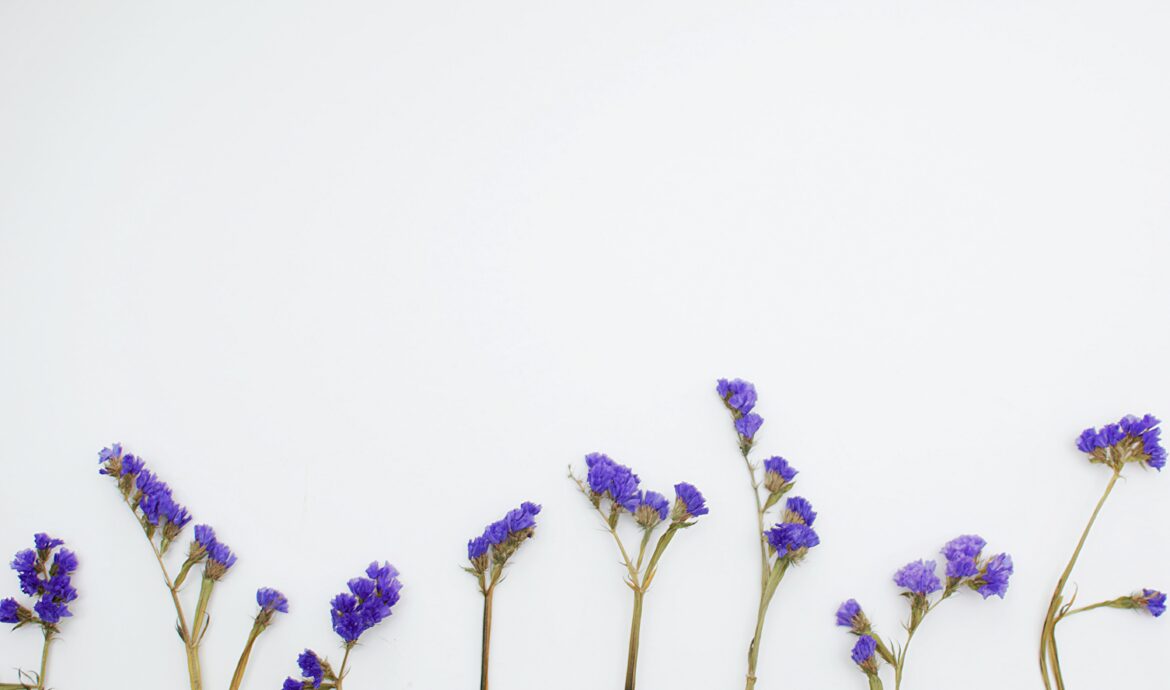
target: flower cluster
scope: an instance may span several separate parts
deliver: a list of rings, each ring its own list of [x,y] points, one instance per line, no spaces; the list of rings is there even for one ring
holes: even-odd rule
[[[541,506],[530,502],[523,502],[521,506],[508,512],[503,518],[488,525],[481,535],[470,540],[467,545],[468,557],[472,565],[471,571],[475,574],[481,574],[487,572],[491,563],[501,566],[516,552],[522,543],[533,536],[535,532],[535,517],[541,512]]]
[[[114,478],[124,498],[135,512],[148,536],[152,539],[158,534],[160,538],[160,549],[164,554],[168,547],[179,535],[184,527],[192,520],[188,510],[176,501],[169,486],[148,469],[141,458],[124,452],[120,443],[114,443],[111,447],[105,448],[99,453],[100,473]]]
[[[365,575],[350,579],[347,584],[348,592],[339,593],[331,600],[331,614],[333,630],[342,638],[346,652],[341,668],[335,674],[327,660],[308,648],[298,656],[297,663],[301,672],[301,679],[290,677],[283,682],[282,690],[309,690],[323,687],[334,688],[347,673],[348,651],[353,648],[362,634],[391,615],[391,609],[399,601],[402,585],[398,578],[399,572],[387,562],[379,563],[374,561],[365,569]],[[279,604],[283,597],[276,593],[275,603]],[[258,602],[264,607],[261,595],[262,590],[257,595]]]
[[[1166,603],[1167,595],[1157,590],[1149,589],[1143,589],[1141,594],[1134,594],[1133,598],[1140,608],[1144,609],[1155,618],[1159,617],[1167,611]]]
[[[808,550],[820,544],[819,535],[811,528],[817,516],[808,500],[798,496],[787,498],[781,521],[766,533],[767,541],[778,558],[795,564],[803,559]]]
[[[1099,429],[1091,428],[1085,429],[1076,441],[1078,449],[1090,455],[1090,462],[1105,464],[1119,472],[1125,463],[1136,462],[1160,471],[1166,465],[1167,453],[1160,440],[1160,420],[1149,413],[1141,417],[1128,415],[1117,422],[1105,425]]]
[[[336,684],[338,677],[334,673],[327,660],[323,659],[310,649],[307,649],[297,657],[297,663],[300,669],[302,680],[290,677],[285,680],[282,690],[306,690],[320,688],[323,682],[327,682],[332,686]]]
[[[348,644],[352,645],[364,632],[391,615],[391,609],[399,601],[402,585],[398,578],[399,572],[389,563],[372,562],[365,571],[366,577],[355,577],[347,583],[348,591],[337,594],[331,602],[332,629]]]
[[[72,615],[68,605],[77,599],[78,594],[71,582],[71,574],[78,568],[78,558],[71,550],[60,547],[65,543],[41,532],[34,536],[34,548],[19,551],[11,563],[12,570],[16,571],[21,591],[26,595],[37,599],[31,611],[12,598],[0,599],[0,623],[14,624],[18,627],[28,624],[40,624],[50,632],[64,618]]]
[[[257,589],[256,600],[259,607],[259,611],[256,617],[256,624],[264,628],[271,623],[275,613],[289,613],[289,601],[280,591],[268,587]]]
[[[893,578],[896,585],[904,590],[910,606],[909,620],[904,626],[911,637],[926,615],[940,603],[965,586],[979,593],[985,599],[993,595],[1004,597],[1013,568],[1011,556],[1003,553],[984,558],[983,551],[987,541],[976,535],[962,535],[946,543],[940,551],[946,560],[945,581],[938,575],[938,563],[933,560],[915,560],[897,570]],[[860,638],[852,651],[853,661],[871,678],[877,677],[880,660],[896,668],[899,679],[906,660],[905,651],[907,645],[901,645],[899,654],[890,653],[890,648],[875,634],[871,623],[856,600],[850,599],[840,605],[836,613],[836,623]],[[932,602],[931,595],[940,592],[940,596]]]
[[[603,453],[592,453],[585,456],[587,468],[586,480],[589,494],[595,506],[600,506],[603,500],[610,501],[610,525],[616,524],[618,516],[623,510],[629,513],[642,528],[651,529],[669,517],[674,523],[681,523],[709,513],[702,493],[692,484],[681,482],[675,485],[675,500],[671,509],[666,498],[658,492],[640,489],[640,478],[628,467],[617,463]]]
[[[757,393],[754,385],[749,382],[739,379],[718,379],[716,391],[733,416],[735,428],[740,438],[741,448],[745,451],[750,448],[756,435],[764,421],[761,416],[753,412],[757,399]]]

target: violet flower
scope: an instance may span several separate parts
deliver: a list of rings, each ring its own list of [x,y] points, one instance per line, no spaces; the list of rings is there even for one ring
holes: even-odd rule
[[[797,471],[784,457],[773,456],[763,460],[762,465],[752,461],[750,455],[764,419],[754,411],[757,401],[755,385],[741,379],[718,379],[716,391],[731,416],[740,452],[748,471],[755,503],[756,533],[759,538],[760,573],[760,595],[755,629],[749,648],[745,689],[751,690],[755,687],[765,618],[777,588],[791,566],[801,563],[811,549],[820,543],[819,536],[812,526],[817,514],[806,499],[798,497],[789,498],[780,512],[780,521],[770,528],[765,527],[771,520],[769,512],[794,488]]]
[[[46,689],[47,661],[50,644],[60,633],[59,626],[63,619],[72,616],[70,606],[78,597],[78,592],[72,584],[72,574],[78,569],[79,561],[75,553],[62,547],[65,542],[43,533],[34,534],[34,549],[22,550],[16,554],[10,566],[16,573],[21,592],[35,600],[31,609],[11,597],[0,600],[0,623],[13,624],[15,629],[27,626],[40,626],[43,638],[42,660],[39,672],[19,671],[21,683],[12,685],[0,683],[0,687],[32,687],[41,690]]]
[[[1166,463],[1167,453],[1161,442],[1160,420],[1149,413],[1143,416],[1128,415],[1116,422],[1097,428],[1087,428],[1076,438],[1075,445],[1092,463],[1105,465],[1112,471],[1103,493],[1097,503],[1063,572],[1058,580],[1046,612],[1039,645],[1040,668],[1046,689],[1065,687],[1056,640],[1056,627],[1062,619],[1070,615],[1103,607],[1116,607],[1115,602],[1124,601],[1132,605],[1133,599],[1126,597],[1074,609],[1072,600],[1065,602],[1064,591],[1084,545],[1104,505],[1126,466],[1132,464],[1161,471]],[[997,572],[991,571],[987,576],[987,596],[998,593]],[[1119,607],[1133,608],[1127,605]]]
[[[209,604],[215,586],[236,563],[237,557],[227,545],[218,539],[214,529],[205,524],[195,525],[186,557],[173,575],[166,562],[169,549],[192,519],[188,510],[176,501],[169,485],[147,467],[142,458],[126,452],[120,444],[115,443],[99,452],[99,473],[110,478],[142,529],[159,566],[177,616],[177,631],[185,649],[191,690],[201,690],[203,684],[199,649],[210,621]],[[276,613],[288,611],[288,600],[276,590],[265,588],[256,593],[260,607],[231,681],[230,690],[239,690],[256,639],[272,622]],[[188,617],[183,603],[182,588],[192,570],[202,564],[202,578],[193,613]],[[46,615],[54,614],[46,608]]]
[[[709,513],[703,494],[686,481],[676,484],[673,508],[669,509],[667,499],[659,492],[640,490],[640,478],[629,468],[600,453],[585,455],[586,473],[583,478],[576,476],[570,466],[569,475],[600,517],[618,546],[626,572],[626,583],[632,591],[634,599],[626,670],[625,689],[635,690],[642,613],[644,597],[657,571],[664,552],[678,531],[693,526],[696,518]],[[628,548],[619,531],[622,515],[627,515],[635,528],[642,533],[638,549]],[[650,543],[655,532],[661,525],[667,525],[651,551]],[[486,690],[486,674],[481,679],[481,689]],[[745,396],[740,404],[750,405]],[[469,553],[475,551],[469,543]]]
[[[310,688],[320,688],[324,684],[332,690],[342,690],[343,682],[348,673],[350,653],[365,632],[390,616],[393,608],[400,599],[402,584],[398,578],[399,571],[387,562],[379,563],[374,561],[365,569],[364,575],[350,579],[347,583],[347,590],[336,595],[329,603],[333,629],[341,639],[344,652],[340,668],[335,673],[326,659],[308,648],[297,659],[302,679],[291,677],[285,680],[282,688],[306,690]]]
[[[947,562],[945,583],[939,576],[937,561],[923,559],[910,562],[896,572],[893,579],[896,585],[901,588],[910,608],[908,619],[904,626],[908,636],[901,644],[886,643],[878,636],[856,600],[851,599],[843,603],[836,612],[836,623],[861,639],[854,648],[853,659],[865,674],[872,690],[881,690],[880,670],[883,663],[894,668],[895,690],[901,685],[910,643],[926,616],[940,604],[965,588],[978,592],[985,599],[993,595],[1004,597],[1013,568],[1011,557],[1006,554],[984,555],[985,540],[975,535],[964,535],[950,541],[940,550]],[[874,643],[861,642],[867,638],[872,639]]]
[[[503,576],[505,566],[523,543],[534,536],[536,524],[535,519],[541,510],[541,506],[530,502],[523,502],[521,506],[508,512],[501,520],[491,523],[481,535],[468,541],[467,549],[470,566],[463,568],[477,578],[480,591],[484,598],[481,664],[481,690],[488,690],[489,657],[494,591]]]

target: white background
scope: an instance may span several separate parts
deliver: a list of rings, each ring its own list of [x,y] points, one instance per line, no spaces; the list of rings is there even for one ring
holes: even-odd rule
[[[760,387],[761,453],[786,455],[801,469],[798,491],[816,504],[823,544],[781,587],[768,622],[759,689],[866,687],[847,657],[852,639],[831,624],[836,604],[856,595],[888,635],[903,612],[890,573],[964,531],[1014,555],[1018,571],[1005,602],[963,595],[929,618],[913,647],[904,690],[1040,687],[1034,652],[1049,591],[1108,475],[1073,449],[1078,431],[1134,411],[1170,415],[1166,267],[1170,255],[1169,8],[1161,2],[250,2],[0,2],[0,423],[0,551],[16,552],[40,529],[66,538],[82,557],[81,597],[55,651],[50,684],[59,690],[182,688],[186,671],[168,600],[147,546],[95,462],[98,449],[116,439],[144,457],[241,557],[215,594],[204,659],[207,688],[225,688],[262,584],[284,589],[294,608],[259,641],[246,688],[277,688],[305,645],[339,658],[326,601],[375,557],[398,564],[407,587],[393,618],[364,636],[347,689],[476,687],[481,599],[461,566],[466,539],[522,499],[544,503],[537,541],[525,546],[497,597],[493,685],[499,689],[620,687],[630,604],[613,546],[564,472],[595,449],[633,466],[652,489],[689,479],[705,491],[713,513],[674,542],[647,601],[640,679],[645,690],[740,688],[755,606],[753,511],[728,419],[712,390],[716,376],[744,376]],[[1131,468],[1106,509],[1075,578],[1085,602],[1170,583],[1167,477]],[[1061,626],[1062,651],[1071,688],[1163,688],[1170,621],[1111,609]],[[0,674],[37,663],[36,632],[0,636]]]

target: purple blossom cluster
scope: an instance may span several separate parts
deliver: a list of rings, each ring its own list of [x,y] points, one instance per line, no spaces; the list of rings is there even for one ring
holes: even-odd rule
[[[48,629],[54,628],[63,618],[72,616],[68,605],[77,599],[78,594],[71,581],[71,575],[78,567],[78,558],[70,549],[60,548],[65,542],[43,533],[34,535],[34,549],[28,549],[18,552],[11,563],[11,568],[16,572],[21,591],[26,595],[37,599],[31,611],[12,598],[0,599],[0,622],[20,626],[31,623],[41,624]]]
[[[608,498],[615,515],[620,508],[628,511],[642,527],[649,529],[669,517],[677,523],[708,514],[709,510],[702,494],[694,485],[683,481],[675,485],[675,499],[672,510],[668,511],[667,498],[658,492],[640,490],[640,478],[628,467],[618,463],[602,453],[592,453],[585,456],[587,468],[586,485],[596,505]]]
[[[985,558],[981,555],[987,541],[977,535],[962,535],[946,543],[940,552],[946,560],[946,591],[948,596],[961,585],[966,585],[981,594],[984,599],[994,595],[1003,598],[1006,593],[1010,578],[1014,571],[1013,563],[1010,555],[1002,553]],[[894,580],[897,585],[913,594],[924,597],[944,589],[943,583],[936,573],[937,565],[935,561],[917,560],[906,565],[895,573]]]
[[[520,544],[534,534],[535,526],[535,517],[541,512],[541,506],[530,502],[523,502],[521,506],[508,512],[503,518],[488,525],[480,536],[470,539],[467,546],[469,560],[481,571],[487,567],[487,558],[492,555],[501,563],[513,554]]]
[[[372,562],[365,571],[365,577],[355,577],[347,583],[348,591],[337,594],[331,602],[331,614],[333,630],[348,644],[353,644],[367,630],[391,615],[391,609],[399,601],[402,585],[398,578],[399,572],[388,563]]]
[[[189,558],[196,560],[206,557],[207,561],[204,567],[204,576],[214,580],[219,581],[237,561],[237,557],[228,546],[218,539],[214,530],[209,525],[195,525],[194,532],[194,539],[191,545]]]
[[[1079,450],[1090,455],[1093,462],[1108,464],[1118,471],[1125,462],[1138,462],[1160,471],[1166,465],[1167,453],[1161,442],[1160,435],[1161,431],[1159,419],[1150,414],[1139,417],[1132,415],[1127,415],[1117,422],[1104,425],[1100,429],[1092,428],[1085,429],[1078,438],[1076,444]]]
[[[810,502],[802,497],[795,496],[787,499],[782,516],[782,521],[766,532],[767,541],[775,551],[777,559],[786,559],[790,562],[799,562],[810,549],[820,544],[820,538],[812,527],[817,515]]]
[[[716,391],[732,414],[735,428],[741,439],[741,443],[745,448],[750,446],[754,438],[764,421],[762,417],[752,411],[757,401],[757,393],[754,385],[739,378],[731,380],[725,379],[718,379]]]
[[[1155,618],[1159,617],[1167,611],[1166,605],[1167,595],[1157,590],[1151,589],[1143,589],[1141,594],[1134,597],[1140,608],[1144,609]]]
[[[168,545],[178,537],[181,531],[191,520],[191,516],[185,507],[175,501],[170,486],[145,467],[144,461],[139,457],[124,451],[120,443],[115,443],[110,447],[104,448],[99,452],[100,473],[115,478],[124,498],[131,504],[151,539],[158,533],[162,533],[161,548],[164,552]]]
[[[277,590],[270,588],[259,588],[256,594],[256,601],[262,613],[271,613],[275,612],[288,613],[289,609],[289,603],[287,597]]]
[[[336,677],[326,661],[317,655],[313,650],[306,649],[297,657],[297,663],[300,669],[302,680],[290,677],[285,680],[281,690],[304,690],[320,688],[323,682],[327,680],[332,682],[336,681]]]

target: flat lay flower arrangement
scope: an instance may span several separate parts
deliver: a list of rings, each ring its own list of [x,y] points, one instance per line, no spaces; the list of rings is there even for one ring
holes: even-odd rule
[[[204,688],[200,645],[211,628],[212,595],[230,573],[238,557],[209,524],[193,525],[184,550],[177,549],[194,518],[168,485],[143,460],[115,443],[99,452],[99,473],[108,478],[146,541],[162,582],[160,596],[175,612],[175,633],[186,654],[188,686],[193,690]],[[816,529],[817,513],[807,499],[792,494],[798,472],[792,463],[777,454],[757,460],[756,437],[765,422],[756,410],[756,386],[742,379],[719,379],[714,389],[730,417],[736,447],[749,476],[752,501],[748,503],[758,565],[754,629],[742,631],[747,643],[745,688],[754,690],[764,669],[779,677],[788,662],[782,649],[764,650],[765,621],[777,590],[790,571],[830,567],[809,556],[821,541]],[[641,476],[603,453],[589,453],[580,469],[570,466],[569,477],[597,522],[610,535],[619,558],[616,570],[632,597],[623,688],[635,690],[647,593],[665,565],[667,551],[680,533],[698,524],[709,511],[706,497],[693,485],[682,480],[673,485],[673,496],[643,487]],[[854,598],[837,605],[834,622],[854,637],[847,656],[872,690],[881,690],[890,679],[901,690],[912,641],[936,608],[956,595],[1005,600],[1015,567],[1008,553],[989,553],[984,537],[965,533],[942,545],[937,558],[915,560],[895,570],[892,581],[907,606],[900,634],[887,637]],[[1108,608],[1133,610],[1157,618],[1166,612],[1166,594],[1148,587],[1080,606],[1076,590],[1068,592],[1072,572],[1109,496],[1128,466],[1161,471],[1167,459],[1158,418],[1129,416],[1099,428],[1087,428],[1075,442],[1091,463],[1107,467],[1110,476],[1054,589],[1041,625],[1038,660],[1045,690],[1066,689],[1057,646],[1056,627],[1069,617]],[[51,644],[63,634],[79,596],[72,580],[82,561],[61,539],[40,532],[11,562],[21,596],[0,598],[0,621],[20,630],[38,630],[43,640],[40,660],[16,671],[13,679],[0,679],[0,690],[49,690]],[[397,569],[386,561],[373,561],[328,602],[330,621],[339,643],[340,659],[306,648],[295,654],[296,670],[283,681],[282,690],[343,690],[353,668],[352,657],[364,633],[390,618],[404,588]],[[467,542],[465,571],[471,575],[483,599],[480,666],[480,690],[489,688],[492,621],[496,591],[524,545],[535,537],[541,505],[524,501]],[[277,589],[261,586],[255,593],[256,608],[232,677],[205,685],[240,690],[252,655],[262,633],[291,610],[289,600]],[[599,688],[618,684],[620,661],[593,660],[593,668],[613,667],[614,673],[599,678]],[[688,578],[687,560],[696,554],[672,553],[671,577]],[[360,687],[383,687],[383,679],[365,678]],[[175,687],[174,679],[156,679],[156,687]],[[276,688],[277,681],[252,684]]]

